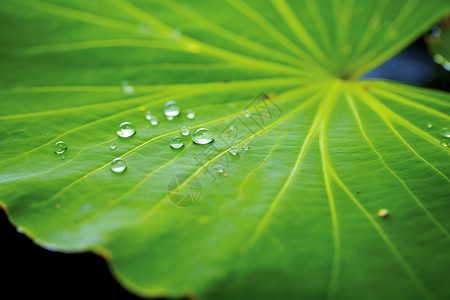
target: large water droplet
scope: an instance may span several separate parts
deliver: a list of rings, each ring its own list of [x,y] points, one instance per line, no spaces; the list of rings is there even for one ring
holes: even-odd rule
[[[125,162],[122,158],[118,157],[120,158],[115,158],[111,163],[111,170],[116,173],[122,173],[127,167],[126,163]]]
[[[248,144],[244,144],[242,147],[242,148],[244,151],[248,151],[250,147],[249,146]]]
[[[113,150],[117,149],[117,145],[113,142],[112,144],[111,142],[110,149]]]
[[[176,101],[169,101],[165,104],[164,113],[167,117],[174,117],[179,115],[180,113],[180,109],[177,104]]]
[[[188,126],[183,126],[180,131],[180,133],[184,136],[188,136],[190,134],[190,130]]]
[[[132,123],[128,122],[124,122],[120,124],[118,129],[117,131],[117,135],[124,138],[127,138],[135,134],[136,131],[134,126]]]
[[[181,137],[177,136],[176,136],[172,138],[170,142],[170,146],[175,149],[178,149],[184,146],[184,143]]]
[[[195,113],[192,109],[188,109],[186,112],[186,115],[188,119],[194,119],[195,117]]]
[[[152,116],[151,113],[151,111],[146,111],[145,114],[145,118],[148,120],[150,120]]]
[[[233,146],[229,149],[229,153],[235,156],[236,155],[238,154],[238,148],[234,146]]]
[[[445,128],[444,128],[440,131],[440,135],[446,137],[446,138],[450,138],[450,131],[447,127]]]
[[[210,143],[215,140],[214,139],[212,136],[211,132],[206,128],[199,128],[193,133],[192,138],[193,142],[197,144],[206,144]]]
[[[53,149],[56,154],[60,154],[64,153],[67,149],[68,148],[66,144],[62,141],[57,141],[59,142],[56,142],[53,148]]]
[[[154,126],[158,125],[158,117],[154,116],[151,116],[150,120],[150,124]]]

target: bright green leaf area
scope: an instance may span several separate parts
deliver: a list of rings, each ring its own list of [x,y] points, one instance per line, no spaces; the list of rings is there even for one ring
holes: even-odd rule
[[[65,1],[3,0],[0,7],[1,36],[0,51],[0,202],[7,209],[12,222],[42,247],[65,252],[92,251],[105,256],[118,280],[130,290],[142,296],[164,296],[199,295],[202,299],[449,299],[450,235],[450,154],[441,130],[449,126],[450,94],[385,81],[360,81],[356,78],[391,58],[450,12],[449,0],[314,0],[143,1]],[[185,147],[173,150],[168,144],[183,126],[210,128],[216,138],[215,145],[194,145],[190,136],[184,137]],[[201,182],[201,197],[195,205],[180,208],[169,197],[174,193],[191,195],[193,182]],[[170,122],[162,115],[165,101],[176,100],[183,113]],[[137,133],[130,138],[118,138],[116,131],[119,124],[126,121],[134,123]],[[111,172],[110,163],[115,157],[123,157],[128,167],[122,175]],[[256,104],[243,111],[263,91],[270,97],[255,103],[271,103],[265,114]],[[153,127],[144,117],[143,106],[159,118],[159,124]],[[52,151],[56,141],[64,141],[69,149],[61,156]],[[232,156],[227,150],[248,144],[251,149]],[[123,94],[121,83],[127,79],[135,93]],[[170,191],[170,181],[178,174],[188,174]],[[187,108],[196,111],[195,119],[186,118]],[[384,219],[376,214],[381,208],[390,211]],[[221,139],[234,135],[231,145]],[[118,147],[113,151],[109,147],[113,141]],[[219,162],[226,170],[217,172]]]

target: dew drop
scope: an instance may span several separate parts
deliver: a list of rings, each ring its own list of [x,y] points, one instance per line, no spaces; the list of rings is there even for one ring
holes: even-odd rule
[[[184,146],[184,143],[182,138],[178,136],[176,136],[172,138],[170,142],[170,146],[175,149],[178,149]]]
[[[23,233],[23,228],[19,226],[19,227],[16,228],[16,231],[19,233]]]
[[[216,169],[218,173],[222,174],[224,171],[224,170],[223,166],[219,164],[219,165],[216,166]]]
[[[113,144],[112,142],[109,148],[112,150],[113,150],[117,149],[117,145],[113,142]]]
[[[237,147],[233,146],[229,149],[229,153],[235,156],[236,155],[238,154],[238,150]]]
[[[433,126],[433,124],[429,122],[428,124],[427,122],[427,128],[432,128]]]
[[[188,136],[190,134],[190,130],[188,126],[183,126],[180,131],[181,135],[186,136]]]
[[[440,143],[442,146],[447,147],[448,147],[448,141],[445,139],[443,139]]]
[[[215,140],[214,139],[212,136],[212,135],[209,130],[210,129],[204,128],[199,128],[193,133],[192,138],[193,142],[197,144],[206,144],[210,143]]]
[[[377,214],[379,215],[377,216],[383,217],[387,217],[389,213],[390,212],[386,209],[380,209]]]
[[[250,147],[248,144],[244,144],[242,147],[242,148],[244,151],[248,151]]]
[[[438,39],[441,35],[442,31],[440,27],[436,26],[435,26],[431,29],[430,34],[433,38]]]
[[[66,156],[64,155],[62,155],[61,158],[63,160],[65,160]]]
[[[121,137],[126,138],[130,137],[135,134],[136,131],[134,126],[132,123],[128,122],[124,122],[120,124],[118,129],[117,131],[117,135]]]
[[[154,126],[158,125],[158,117],[154,116],[151,116],[150,120],[150,124]]]
[[[444,128],[440,131],[440,135],[447,138],[450,138],[450,130],[446,127]]]
[[[115,158],[111,163],[111,170],[116,173],[122,173],[127,167],[126,163],[125,162],[122,158],[118,157],[120,158]]]
[[[169,101],[165,104],[164,113],[167,117],[174,117],[179,115],[180,113],[180,109],[177,104],[176,101]]]
[[[248,110],[244,110],[243,112],[245,116],[246,117],[250,117],[250,114]]]
[[[55,153],[57,154],[61,154],[65,152],[67,149],[68,148],[66,144],[62,141],[57,141],[59,142],[56,142],[53,148]]]
[[[446,61],[443,65],[443,67],[446,71],[450,71],[450,62]]]
[[[167,116],[167,120],[170,121],[174,120],[173,119],[173,116]]]
[[[195,117],[195,113],[192,109],[188,109],[186,112],[186,115],[188,119],[194,119]]]
[[[442,55],[439,54],[435,54],[433,58],[436,63],[440,64],[444,62],[444,57],[443,59]]]
[[[122,90],[125,95],[130,95],[134,93],[134,87],[130,85],[128,81],[127,80],[123,80],[125,81],[122,81]]]
[[[150,120],[152,116],[151,113],[151,111],[146,111],[145,114],[145,119]]]

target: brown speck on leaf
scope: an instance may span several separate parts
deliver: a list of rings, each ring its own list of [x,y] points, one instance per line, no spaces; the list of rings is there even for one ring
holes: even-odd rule
[[[60,204],[56,204],[55,206],[56,208],[60,208]]]
[[[229,175],[226,173],[224,173],[223,176],[226,177]]]
[[[360,194],[360,191],[358,190],[357,189],[356,194]]]
[[[363,86],[363,89],[366,91],[370,91],[370,87],[368,86]]]

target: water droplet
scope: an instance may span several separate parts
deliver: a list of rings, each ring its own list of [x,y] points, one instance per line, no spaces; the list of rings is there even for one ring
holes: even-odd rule
[[[128,122],[124,122],[119,125],[119,129],[117,131],[117,135],[124,138],[127,138],[135,134],[136,131],[134,126],[132,123]]]
[[[111,142],[110,149],[113,150],[117,149],[117,145],[113,142],[112,144]]]
[[[19,233],[23,233],[23,228],[19,226],[19,227],[16,228],[16,231]]]
[[[244,151],[248,151],[250,147],[249,146],[248,144],[244,144],[242,147],[242,148]]]
[[[152,116],[151,113],[151,111],[146,111],[145,114],[145,118],[148,120],[150,120]]]
[[[181,129],[180,133],[184,136],[188,136],[190,134],[190,130],[188,126],[183,126]]]
[[[174,117],[179,115],[180,113],[180,109],[177,104],[176,101],[169,101],[165,104],[164,113],[167,117]]]
[[[184,146],[184,143],[181,137],[177,136],[176,136],[172,138],[170,142],[170,146],[175,149],[178,149]]]
[[[436,39],[439,38],[442,32],[441,28],[437,26],[435,26],[431,29],[430,34],[431,36]]]
[[[158,117],[154,116],[153,115],[150,119],[150,124],[154,126],[158,125]]]
[[[446,61],[443,65],[443,68],[448,71],[450,71],[450,62]]]
[[[431,123],[427,123],[427,128],[432,128],[433,126],[433,124]]]
[[[65,160],[66,156],[64,155],[62,155],[61,158],[63,160]]]
[[[380,209],[377,214],[379,215],[377,216],[384,217],[388,216],[389,212],[387,209]]]
[[[122,158],[118,157],[120,158],[115,158],[111,163],[111,170],[116,173],[122,173],[127,167],[126,163],[125,162]]]
[[[167,120],[170,121],[174,120],[173,119],[173,116],[167,116]]]
[[[439,54],[435,54],[433,58],[436,63],[440,64],[444,62],[444,60],[443,56]]]
[[[68,148],[66,144],[62,141],[57,141],[59,142],[56,142],[53,148],[55,153],[57,154],[61,154],[65,152],[67,149]]]
[[[442,146],[447,147],[448,147],[448,143],[446,139],[443,139],[440,143]]]
[[[134,93],[134,87],[128,84],[130,83],[126,80],[125,80],[123,81],[122,82],[122,90],[125,95],[130,95]]]
[[[194,119],[195,117],[195,113],[192,109],[188,109],[186,112],[186,115],[188,119]]]
[[[199,128],[193,133],[192,138],[193,142],[197,144],[206,144],[210,143],[215,140],[214,139],[212,136],[212,135],[209,130],[210,129],[204,128]]]
[[[220,174],[224,172],[224,170],[223,166],[219,164],[219,165],[216,166],[216,169],[219,174],[220,172]]]
[[[450,130],[446,127],[444,128],[440,131],[440,135],[446,137],[446,138],[450,138]]]
[[[237,155],[238,154],[238,150],[237,147],[233,146],[229,149],[229,153],[233,155]]]
[[[243,112],[245,116],[246,117],[250,117],[250,114],[248,110],[244,110]]]

